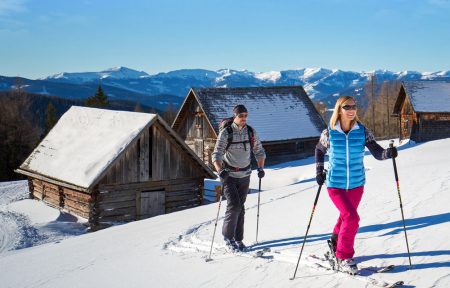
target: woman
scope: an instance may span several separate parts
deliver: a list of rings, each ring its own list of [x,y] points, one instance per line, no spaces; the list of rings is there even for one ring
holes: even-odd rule
[[[315,152],[316,160],[316,180],[319,185],[326,184],[330,198],[340,213],[331,238],[337,259],[339,270],[352,274],[357,274],[358,268],[353,258],[354,254],[354,242],[360,220],[357,210],[364,190],[365,178],[365,171],[363,162],[365,147],[367,147],[373,156],[380,161],[398,156],[395,147],[384,149],[376,142],[373,133],[361,124],[357,115],[357,108],[355,99],[349,96],[342,96],[337,101],[328,128],[322,132],[319,142],[316,146]],[[328,151],[329,157],[329,167],[328,172],[324,173],[324,156]]]

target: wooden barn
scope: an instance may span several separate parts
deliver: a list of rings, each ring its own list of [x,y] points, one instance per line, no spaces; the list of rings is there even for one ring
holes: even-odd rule
[[[403,139],[408,138],[417,142],[420,142],[445,138],[450,137],[450,82],[432,81],[406,81],[402,83],[394,108],[393,114],[398,117],[400,134],[398,138]]]
[[[30,196],[41,200],[50,205],[89,219],[90,224],[94,225],[105,222],[137,220],[201,205],[204,178],[215,178],[213,171],[204,164],[162,118],[155,114],[140,113],[108,110],[73,106],[65,113],[54,127],[16,172],[28,176],[29,182]]]
[[[232,108],[239,103],[246,106],[249,112],[248,124],[256,129],[267,153],[266,164],[273,164],[303,158],[314,154],[314,149],[322,130],[326,128],[326,124],[301,86],[288,86],[286,87],[256,87],[234,88],[206,88],[198,89],[194,88],[190,90],[178,112],[172,127],[185,141],[205,163],[211,164],[211,157],[219,131],[219,125],[222,119],[232,116]]]

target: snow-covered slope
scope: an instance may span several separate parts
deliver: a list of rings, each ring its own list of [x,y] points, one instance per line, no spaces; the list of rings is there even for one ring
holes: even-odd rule
[[[49,80],[65,82],[74,83],[78,83],[89,82],[94,80],[111,79],[133,79],[150,76],[146,72],[138,71],[124,67],[119,66],[102,71],[98,72],[73,72],[75,73],[64,72],[60,73],[40,79],[41,80]]]
[[[220,248],[223,242],[220,236],[225,204],[221,209],[212,262],[205,262],[214,227],[214,221],[217,211],[217,203],[123,225],[45,245],[14,251],[7,252],[0,256],[1,287],[246,287],[372,287],[349,277],[308,268],[302,260],[295,281],[289,280],[293,273],[317,189],[313,159],[309,159],[287,163],[267,169],[262,185],[258,247],[270,247],[274,253],[263,259],[248,258],[224,253]],[[449,194],[450,184],[450,152],[450,138],[418,145],[406,144],[401,148],[397,162],[410,248],[414,270],[407,270],[408,262],[398,199],[391,160],[377,161],[371,155],[366,156],[367,184],[359,210],[361,217],[360,227],[356,242],[356,260],[365,265],[395,264],[398,268],[391,273],[371,276],[388,281],[404,280],[407,287],[450,287],[450,256],[448,232],[450,228]],[[303,255],[316,254],[321,255],[326,249],[326,241],[338,215],[324,188],[321,193]],[[257,194],[248,195],[246,206],[245,242],[250,245],[255,241]],[[257,188],[257,176],[252,174],[251,187]]]

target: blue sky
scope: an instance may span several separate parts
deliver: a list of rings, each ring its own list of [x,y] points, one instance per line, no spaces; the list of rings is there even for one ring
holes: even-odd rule
[[[366,71],[376,69],[429,71],[450,70],[450,0],[360,0],[356,1],[334,0],[257,0],[220,0],[163,0],[159,1],[145,0],[0,0],[0,75],[28,77],[32,79],[62,72],[75,72],[98,71],[117,66],[124,66],[152,74],[186,68],[201,68],[214,70],[225,68],[264,71],[294,69],[308,67],[320,67],[359,71]]]

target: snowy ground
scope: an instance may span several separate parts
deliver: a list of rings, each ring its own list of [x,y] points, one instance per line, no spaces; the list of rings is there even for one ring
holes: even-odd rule
[[[28,199],[29,194],[27,181],[19,181],[0,183],[0,256],[7,251],[21,249],[50,242],[56,242],[68,237],[79,235],[86,231],[86,226],[82,223],[87,221],[71,215],[49,207],[41,202]]]
[[[327,271],[312,269],[302,260],[295,280],[290,281],[311,212],[312,205],[318,188],[314,179],[315,170],[312,158],[304,160],[292,162],[267,169],[262,187],[258,244],[254,248],[270,247],[273,251],[265,258],[249,258],[224,253],[220,233],[225,207],[223,202],[211,262],[206,262],[218,205],[213,204],[144,220],[25,249],[7,251],[0,255],[0,271],[1,287],[257,287],[373,287],[367,283]],[[386,281],[405,280],[405,287],[450,287],[450,211],[449,207],[450,199],[450,138],[418,145],[405,145],[401,148],[397,162],[410,248],[414,270],[407,270],[408,262],[398,197],[393,174],[392,161],[378,161],[369,155],[365,158],[367,185],[359,210],[361,217],[360,227],[356,242],[356,260],[363,265],[376,265],[395,264],[398,268],[391,273],[371,276]],[[326,250],[326,241],[338,215],[326,192],[323,188],[314,216],[304,252],[305,256],[312,254],[322,255]],[[250,194],[247,201],[245,241],[250,245],[255,242],[257,194]],[[2,212],[11,211],[11,202],[19,203],[12,192],[1,198]],[[26,183],[9,183],[8,191],[21,190]],[[252,189],[258,186],[257,177],[252,175]],[[7,239],[16,239],[6,231]]]

